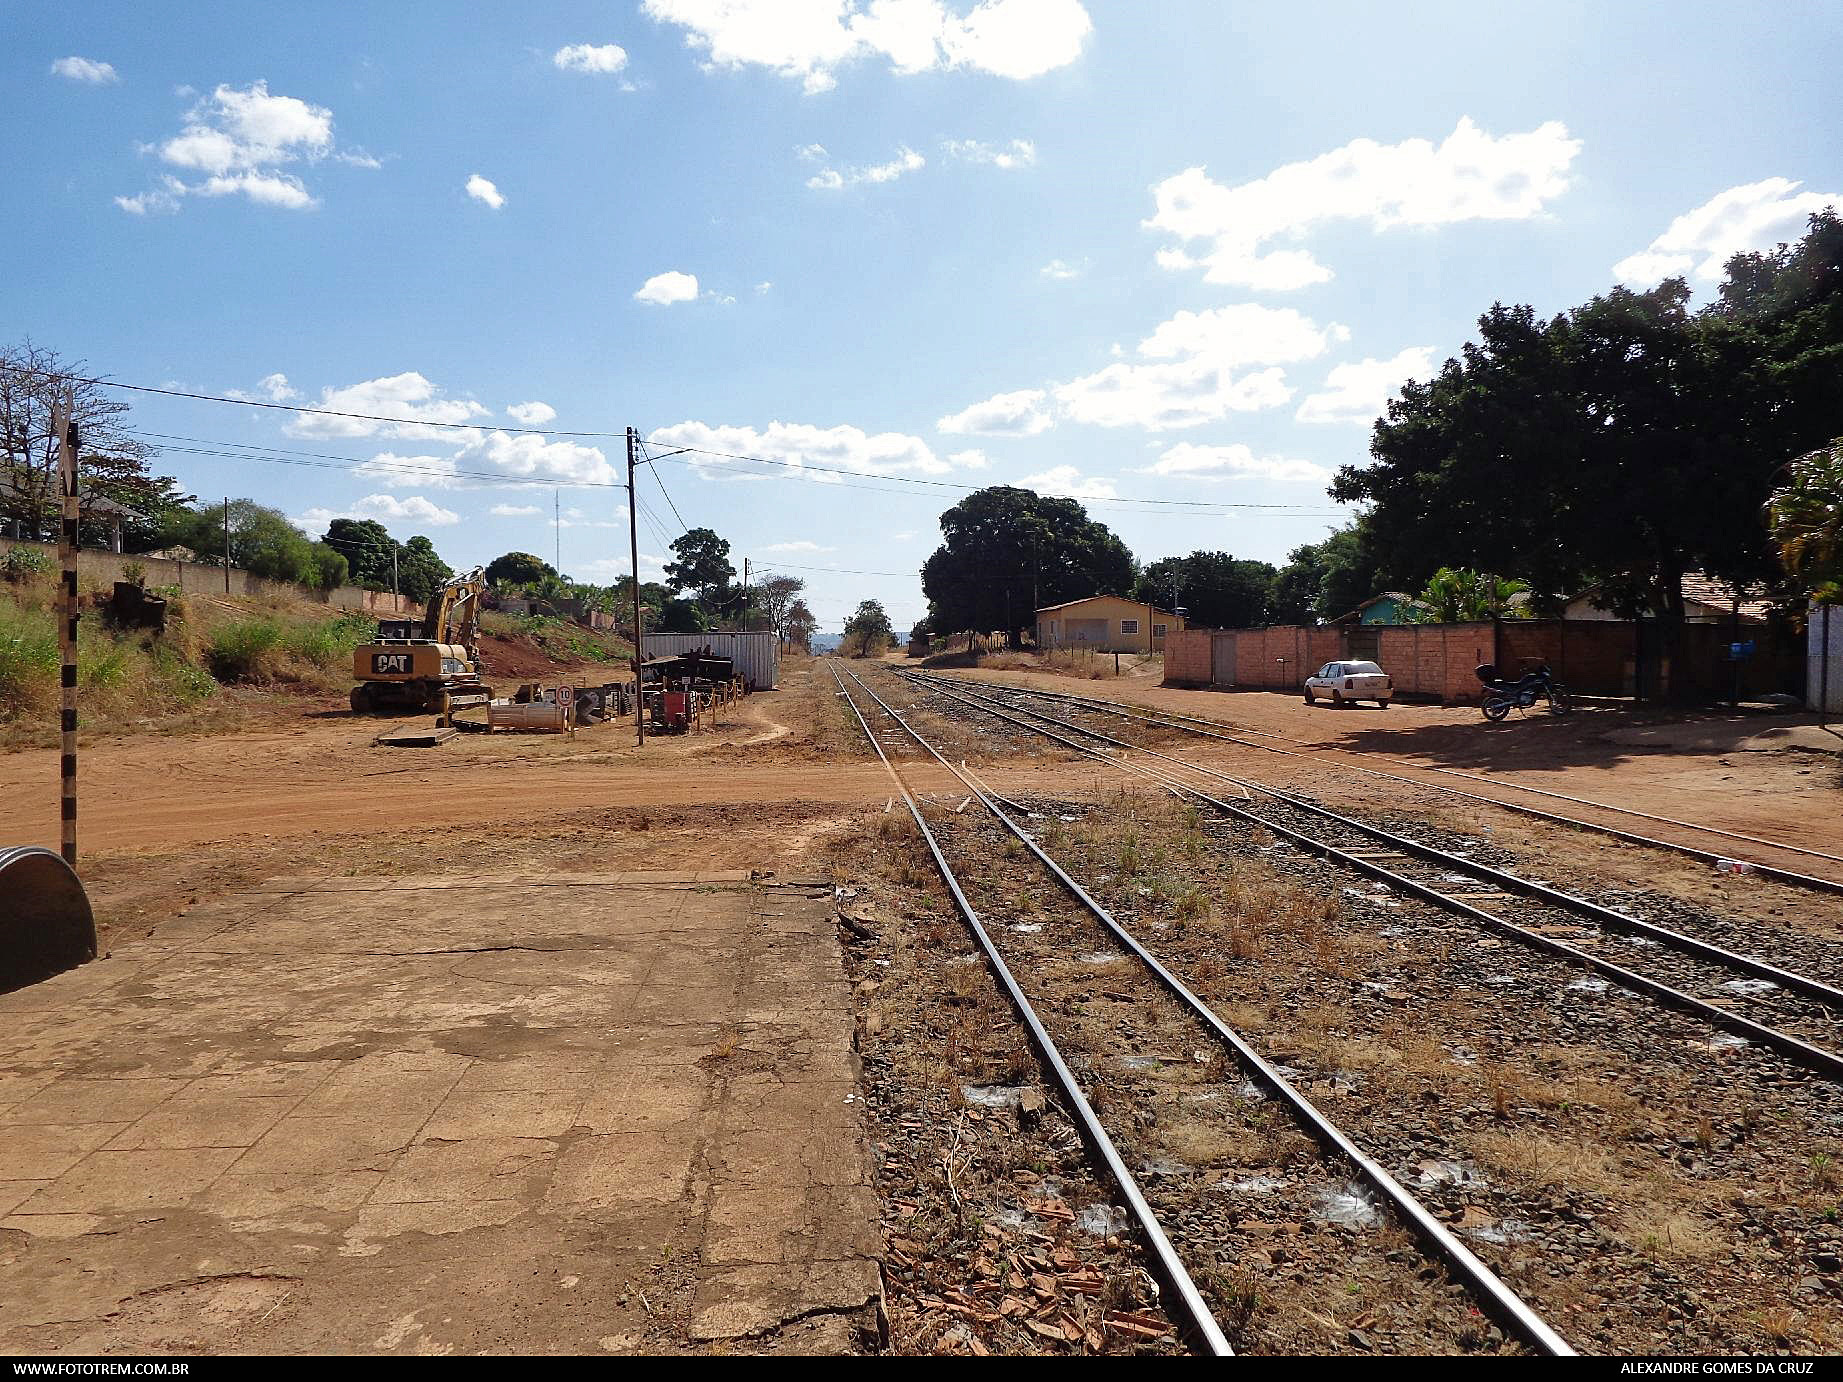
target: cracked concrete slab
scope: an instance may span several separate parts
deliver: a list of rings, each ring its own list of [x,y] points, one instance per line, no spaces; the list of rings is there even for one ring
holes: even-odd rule
[[[195,909],[143,942],[0,1000],[0,1352],[597,1353],[724,1347],[772,1350],[850,1347],[849,1316],[878,1300],[878,1208],[858,1116],[852,1010],[825,885],[753,882],[746,874],[653,874],[353,879],[282,878]]]

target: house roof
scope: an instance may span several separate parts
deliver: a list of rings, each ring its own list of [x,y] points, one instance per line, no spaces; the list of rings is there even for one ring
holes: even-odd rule
[[[1739,589],[1729,583],[1712,578],[1701,572],[1689,572],[1682,577],[1680,588],[1684,601],[1726,614],[1733,613],[1735,596],[1740,596],[1739,611],[1742,618],[1765,620],[1773,607],[1770,601],[1749,596],[1744,587]],[[1593,600],[1605,587],[1596,584],[1568,598],[1568,604],[1584,599]]]
[[[1132,600],[1128,597],[1107,595],[1102,594],[1085,597],[1053,605],[1036,608],[1035,614],[1040,615],[1065,609],[1100,599],[1117,599],[1144,609],[1150,610],[1153,614],[1177,617],[1168,611],[1146,602]]]
[[[1433,607],[1415,597],[1399,591],[1386,591],[1372,597],[1345,614],[1329,622],[1340,623],[1353,619],[1360,619],[1363,612],[1382,602],[1389,601],[1401,608],[1431,612]]]

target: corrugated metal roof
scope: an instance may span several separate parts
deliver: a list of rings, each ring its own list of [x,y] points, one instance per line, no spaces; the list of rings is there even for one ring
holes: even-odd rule
[[[1150,610],[1155,614],[1177,617],[1170,612],[1149,603],[1134,600],[1126,596],[1099,594],[1044,607],[1040,607],[1034,612],[1039,615],[1061,610],[1098,600],[1114,599],[1136,607]]]

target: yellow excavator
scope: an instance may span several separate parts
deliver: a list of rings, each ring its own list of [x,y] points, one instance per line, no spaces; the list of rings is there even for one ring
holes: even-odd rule
[[[349,701],[354,714],[383,709],[432,710],[446,721],[454,710],[490,702],[493,690],[483,682],[477,643],[481,600],[486,588],[481,568],[448,580],[430,599],[424,619],[380,620],[378,641],[354,649],[354,676],[359,684],[353,687]]]

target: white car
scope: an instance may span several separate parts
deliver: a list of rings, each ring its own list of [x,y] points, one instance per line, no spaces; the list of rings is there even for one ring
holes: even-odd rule
[[[1304,685],[1304,700],[1309,705],[1322,698],[1329,699],[1335,707],[1358,701],[1374,700],[1384,710],[1389,706],[1392,696],[1392,679],[1373,661],[1337,661],[1328,663],[1306,679]]]

